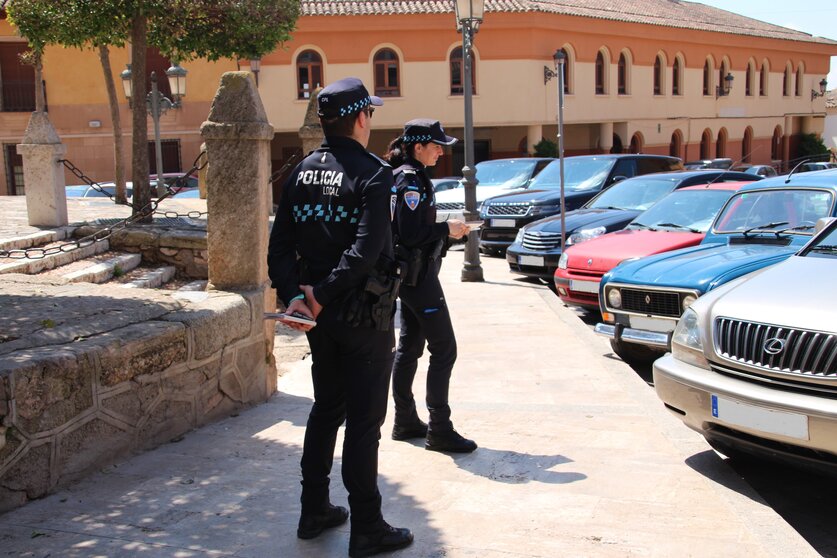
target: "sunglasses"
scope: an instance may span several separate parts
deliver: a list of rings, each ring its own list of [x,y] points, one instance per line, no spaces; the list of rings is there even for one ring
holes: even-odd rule
[[[371,118],[375,110],[374,108],[370,106],[365,109],[364,110],[364,111],[370,119]]]

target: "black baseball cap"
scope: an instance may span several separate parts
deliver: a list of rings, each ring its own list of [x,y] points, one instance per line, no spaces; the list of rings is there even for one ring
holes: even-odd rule
[[[445,134],[444,130],[441,124],[438,120],[426,119],[415,119],[406,123],[401,138],[403,142],[408,144],[417,143],[426,143],[430,142],[447,146],[453,145],[458,139]]]
[[[323,88],[317,96],[318,104],[318,115],[322,117],[337,117],[349,115],[359,111],[370,105],[382,106],[383,102],[379,97],[370,95],[360,79],[349,77],[334,82]]]

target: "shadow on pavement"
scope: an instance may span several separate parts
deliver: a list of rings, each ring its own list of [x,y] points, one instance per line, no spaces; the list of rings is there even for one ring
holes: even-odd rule
[[[514,451],[481,447],[471,454],[448,454],[458,467],[471,473],[494,481],[511,484],[521,484],[531,482],[538,482],[552,484],[566,484],[586,479],[586,475],[575,472],[567,472],[551,470],[557,466],[574,461],[562,455],[538,455],[522,453]]]

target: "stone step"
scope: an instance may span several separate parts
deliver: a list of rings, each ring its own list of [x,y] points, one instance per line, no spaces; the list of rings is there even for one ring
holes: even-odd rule
[[[176,271],[175,266],[164,266],[150,270],[127,282],[122,285],[123,288],[157,288],[170,281],[174,278]]]
[[[30,259],[26,258],[9,260],[0,260],[0,262],[9,262],[7,263],[0,263],[0,274],[13,273],[30,274],[34,274],[53,269],[80,260],[87,258],[106,251],[109,249],[109,241],[105,239],[80,248],[75,248],[68,251],[58,253],[36,259]],[[49,248],[49,245],[45,245],[44,248]]]
[[[135,254],[125,253],[87,267],[63,275],[64,278],[72,282],[79,282],[102,283],[108,281],[115,276],[119,276],[126,272],[135,268],[141,263],[142,259],[141,254]]]
[[[18,237],[7,238],[0,240],[0,250],[4,250],[8,251],[15,250],[24,250],[30,248],[60,241],[70,237],[75,229],[75,227],[66,226],[50,230],[39,231],[31,234]]]

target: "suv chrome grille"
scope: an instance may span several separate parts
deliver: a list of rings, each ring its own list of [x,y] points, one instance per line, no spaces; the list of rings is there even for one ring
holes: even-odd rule
[[[821,332],[790,328],[726,318],[717,318],[715,322],[714,335],[715,348],[722,357],[730,360],[771,371],[820,379],[833,378],[837,379],[837,335]]]
[[[627,288],[620,288],[622,299],[622,305],[621,310],[638,313],[651,315],[671,317],[678,317],[681,315],[680,306],[680,297],[679,293],[654,290],[647,290]]]
[[[437,210],[447,211],[464,210],[465,206],[464,202],[452,202],[448,203],[437,203],[436,206]]]
[[[561,239],[561,233],[524,232],[522,243],[523,247],[532,250],[551,250],[560,247]]]
[[[530,204],[526,202],[514,202],[516,203],[493,204],[485,206],[485,214],[493,216],[519,216],[526,215],[529,209]]]

